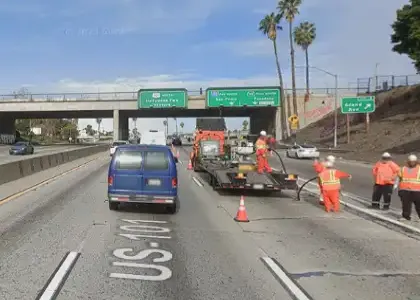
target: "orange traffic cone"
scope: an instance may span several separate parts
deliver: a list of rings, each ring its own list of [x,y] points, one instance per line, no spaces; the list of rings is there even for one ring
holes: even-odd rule
[[[239,209],[238,209],[236,217],[233,219],[237,222],[249,222],[249,221],[246,210],[244,202],[244,198],[245,197],[241,196]]]
[[[190,158],[188,165],[187,170],[192,170],[193,169],[191,160]]]

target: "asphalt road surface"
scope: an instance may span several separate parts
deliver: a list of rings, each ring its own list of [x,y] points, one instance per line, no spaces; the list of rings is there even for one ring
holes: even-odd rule
[[[34,146],[34,155],[10,155],[9,150],[12,146],[0,145],[0,164],[3,164],[15,161],[17,161],[45,155],[63,152],[80,148],[86,146],[75,145],[71,145],[49,146]]]
[[[321,208],[305,201],[297,202],[288,197],[286,193],[280,198],[246,195],[245,200],[250,223],[234,223],[233,218],[238,208],[239,195],[219,195],[207,185],[205,175],[186,170],[188,156],[181,151],[181,162],[179,166],[180,208],[177,214],[169,215],[155,208],[125,206],[119,211],[110,211],[105,200],[109,158],[107,153],[87,165],[29,193],[0,205],[0,229],[2,242],[0,246],[1,284],[0,299],[33,299],[42,294],[48,299],[48,291],[64,277],[65,282],[57,299],[90,299],[211,300],[237,299],[268,300],[292,299],[289,293],[297,294],[299,299],[358,299],[405,300],[420,294],[420,262],[418,258],[419,241],[346,212],[326,215]]]

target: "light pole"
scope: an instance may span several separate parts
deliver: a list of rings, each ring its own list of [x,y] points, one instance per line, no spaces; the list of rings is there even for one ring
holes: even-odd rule
[[[336,148],[337,146],[337,141],[338,121],[338,75],[327,71],[317,67],[313,66],[309,66],[309,68],[317,70],[322,72],[333,77],[334,77],[335,83],[335,91],[334,110],[334,146],[332,147]]]

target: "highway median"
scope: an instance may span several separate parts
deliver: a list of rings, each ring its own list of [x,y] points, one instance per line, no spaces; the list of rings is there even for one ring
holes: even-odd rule
[[[98,145],[94,146],[80,148],[58,153],[50,154],[7,163],[0,165],[0,185],[17,180],[24,177],[70,162],[78,159],[96,154],[107,150],[110,147],[107,145]]]

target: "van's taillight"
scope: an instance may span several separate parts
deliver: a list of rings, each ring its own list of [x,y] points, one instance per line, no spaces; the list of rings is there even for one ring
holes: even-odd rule
[[[113,176],[109,176],[108,179],[108,185],[111,186],[113,185]]]
[[[172,187],[175,188],[177,187],[177,178],[173,178],[172,181]]]

